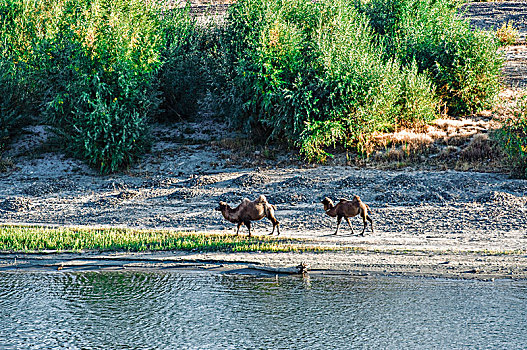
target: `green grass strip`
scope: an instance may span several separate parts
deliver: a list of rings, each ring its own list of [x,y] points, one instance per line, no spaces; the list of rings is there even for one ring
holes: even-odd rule
[[[48,250],[63,252],[102,251],[128,251],[132,252],[149,251],[193,251],[256,252],[335,252],[401,254],[434,254],[438,255],[447,254],[459,255],[474,254],[485,256],[494,255],[518,255],[525,254],[526,250],[494,251],[488,250],[474,251],[386,249],[380,250],[374,247],[334,246],[320,245],[310,239],[261,236],[255,236],[249,237],[245,235],[200,233],[165,230],[146,230],[122,228],[99,228],[53,227],[10,225],[0,225],[0,252],[40,252]]]
[[[258,236],[251,237],[228,234],[216,234],[180,232],[167,230],[144,230],[120,228],[80,228],[60,227],[56,228],[33,226],[0,226],[0,251],[19,252],[35,252],[49,250],[72,252],[87,251],[155,251],[174,250],[191,251],[195,250],[202,251],[262,252],[300,252],[307,251],[312,252],[332,250],[328,247],[319,247],[311,245],[306,245],[307,241],[298,239]]]

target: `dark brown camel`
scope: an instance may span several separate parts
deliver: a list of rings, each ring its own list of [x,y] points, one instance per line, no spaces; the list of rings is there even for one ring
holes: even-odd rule
[[[214,210],[220,211],[225,219],[233,223],[238,223],[236,235],[238,235],[240,227],[243,223],[249,229],[249,238],[251,235],[250,225],[251,221],[258,221],[265,217],[266,217],[273,223],[273,229],[270,235],[273,235],[276,226],[278,236],[280,234],[279,227],[279,223],[274,214],[276,207],[273,205],[268,203],[266,198],[264,195],[260,195],[256,200],[252,201],[247,198],[243,199],[242,203],[233,209],[225,202],[219,202],[219,207]]]

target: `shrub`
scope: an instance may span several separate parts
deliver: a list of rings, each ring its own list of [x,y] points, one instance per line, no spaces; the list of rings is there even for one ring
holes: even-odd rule
[[[16,79],[16,73],[13,68],[10,58],[3,55],[0,58],[0,159],[3,150],[7,144],[10,137],[21,118],[21,114],[17,103],[19,99],[18,96],[18,87]]]
[[[41,84],[46,87],[44,114],[64,139],[68,149],[105,173],[112,172],[130,165],[134,159],[144,152],[148,142],[148,121],[156,113],[159,101],[153,80],[161,63],[160,58],[161,37],[156,27],[158,18],[156,8],[145,6],[143,1],[105,0],[65,1],[55,10],[60,12],[56,25],[51,28],[47,38],[35,45],[34,50]]]
[[[472,30],[468,19],[460,17],[458,6],[459,2],[451,0],[369,0],[356,3],[361,12],[366,14],[385,49],[385,55],[388,59],[396,58],[406,65],[416,62],[420,72],[428,72],[439,96],[446,104],[450,112],[457,114],[471,113],[492,106],[499,91],[499,82],[502,59],[497,50],[499,45],[494,36],[479,30]]]
[[[62,138],[66,150],[84,159],[103,173],[112,172],[129,166],[133,160],[146,151],[149,143],[149,122],[154,115],[159,115],[161,100],[166,101],[162,107],[169,113],[189,114],[202,88],[194,72],[198,62],[195,22],[188,14],[188,10],[168,10],[162,1],[122,0],[55,0],[51,2],[32,0],[7,0],[0,4],[2,19],[0,26],[2,40],[15,61],[24,64],[23,75],[27,81],[27,89],[38,103],[43,121],[51,124]]]
[[[163,64],[158,75],[158,82],[163,102],[161,106],[163,119],[167,120],[180,119],[184,117],[191,117],[195,115],[198,109],[198,102],[203,96],[208,86],[206,76],[206,53],[213,39],[208,36],[212,29],[205,26],[198,26],[195,19],[189,13],[189,7],[182,9],[174,9],[163,13],[160,19],[161,23],[161,31],[163,39],[163,47],[161,53]]]
[[[22,15],[21,10],[15,3],[4,1],[0,3],[0,156],[12,136],[16,134],[22,127],[30,121],[30,117],[35,111],[36,100],[33,98],[34,94],[30,84],[31,80],[27,73],[27,64],[29,56],[25,52],[25,47],[22,43],[21,36],[15,35],[9,29],[15,26],[23,27],[24,19]]]
[[[504,46],[511,45],[515,44],[518,39],[519,35],[519,34],[518,30],[514,27],[514,21],[511,20],[506,23],[502,23],[504,24],[496,30],[496,36],[500,43]]]
[[[226,28],[220,37],[222,41],[219,51],[223,53],[219,58],[224,60],[219,83],[216,87],[225,114],[247,129],[255,130],[264,125],[269,126],[274,137],[281,133],[287,136],[298,136],[302,129],[305,116],[315,112],[317,96],[320,88],[314,79],[317,68],[313,56],[314,52],[309,46],[309,37],[316,23],[306,24],[312,19],[315,6],[304,1],[286,1],[249,0],[238,2],[229,9]],[[278,124],[278,128],[274,131],[271,124]]]
[[[323,161],[327,155],[323,147],[337,144],[365,149],[373,133],[393,129],[404,124],[430,120],[436,113],[436,100],[428,76],[418,73],[416,64],[404,67],[395,59],[383,61],[381,48],[375,44],[374,35],[365,16],[361,15],[346,0],[312,2],[300,0],[241,0],[231,7],[223,36],[224,74],[218,88],[226,115],[251,130],[266,128],[266,136],[300,146],[302,153],[310,160]]]
[[[496,135],[504,151],[507,155],[509,160],[511,161],[512,175],[527,179],[527,99],[524,99],[514,118],[511,119],[506,123],[497,131]]]

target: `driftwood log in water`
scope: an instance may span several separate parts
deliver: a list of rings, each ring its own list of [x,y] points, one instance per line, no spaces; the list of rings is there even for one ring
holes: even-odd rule
[[[307,273],[310,267],[309,265],[303,262],[299,264],[299,265],[287,267],[276,267],[257,265],[248,265],[249,270],[250,269],[254,269],[271,273],[282,274],[302,274]]]

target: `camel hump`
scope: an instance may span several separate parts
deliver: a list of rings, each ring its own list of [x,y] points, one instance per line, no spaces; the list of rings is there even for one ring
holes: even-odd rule
[[[266,203],[267,201],[266,197],[264,196],[266,195],[260,195],[255,201],[255,202],[260,203]]]
[[[276,210],[276,206],[268,203],[265,203],[263,207],[264,207],[264,212],[267,217],[270,215],[273,215]]]
[[[348,199],[342,198],[341,198],[338,200],[342,203],[343,202],[348,202]]]

